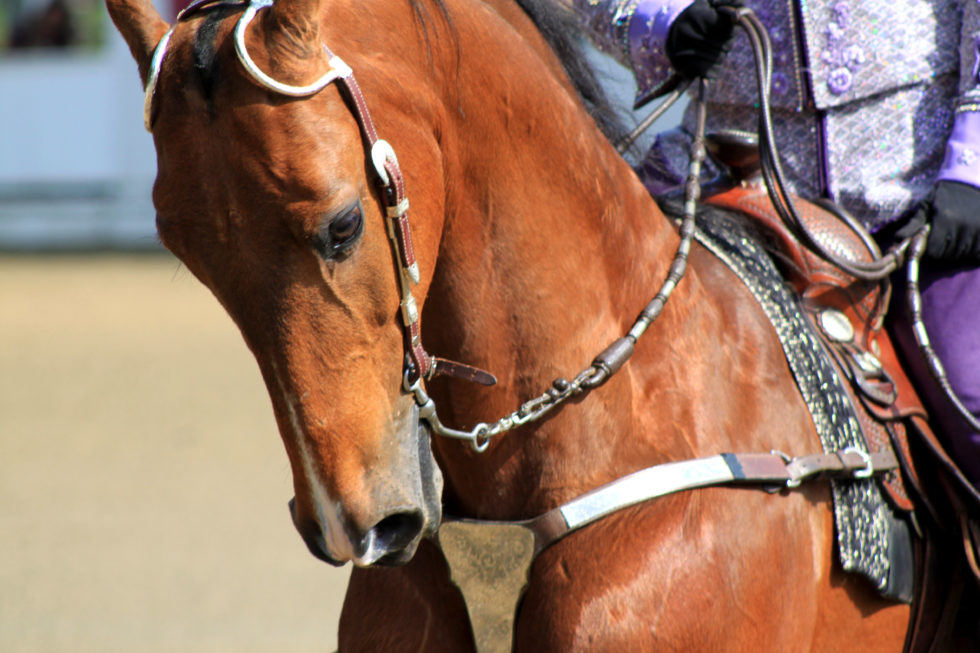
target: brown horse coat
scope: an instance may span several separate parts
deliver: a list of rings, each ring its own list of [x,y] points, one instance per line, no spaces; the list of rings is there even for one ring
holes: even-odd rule
[[[355,568],[341,620],[340,650],[466,651],[473,646],[463,604],[429,535],[438,526],[440,476],[412,419],[412,398],[402,391],[403,348],[397,280],[382,210],[357,124],[335,84],[309,99],[285,98],[257,85],[236,61],[231,35],[239,10],[214,8],[190,17],[174,30],[153,101],[153,133],[159,161],[154,195],[161,239],[216,296],[240,328],[265,377],[295,479],[295,523],[312,549],[337,562],[406,562],[405,566]],[[283,83],[306,84],[327,66],[322,41],[356,72],[382,137],[392,142],[405,172],[422,280],[413,293],[421,301],[424,344],[430,352],[494,371],[501,383],[491,389],[436,380],[429,385],[444,422],[458,427],[494,420],[549,386],[553,378],[572,375],[627,328],[661,282],[678,240],[677,232],[589,118],[555,56],[523,11],[510,0],[445,0],[445,11],[429,0],[281,0],[254,21],[245,38],[256,64]],[[844,575],[834,559],[832,514],[826,485],[785,496],[747,489],[707,489],[671,496],[617,513],[557,543],[536,560],[515,629],[515,650],[814,651],[900,651],[909,608],[880,601],[868,585]],[[731,451],[819,452],[819,442],[770,324],[743,285],[708,252],[695,247],[688,274],[625,368],[606,384],[533,426],[510,431],[481,455],[455,440],[432,442],[445,482],[443,503],[454,515],[511,520],[534,516],[603,483],[649,465]],[[167,26],[146,0],[107,0],[145,78],[151,55]],[[364,215],[361,231],[340,256],[321,247],[358,202]]]

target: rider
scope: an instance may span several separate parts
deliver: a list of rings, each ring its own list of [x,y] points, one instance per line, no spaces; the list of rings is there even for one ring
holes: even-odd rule
[[[747,0],[769,31],[774,50],[771,95],[775,136],[790,189],[803,197],[829,197],[881,238],[911,235],[925,222],[931,225],[921,277],[924,324],[955,392],[974,415],[980,416],[980,28],[980,0]],[[673,78],[710,78],[706,131],[734,129],[755,133],[758,119],[753,57],[747,39],[734,39],[734,19],[723,5],[741,4],[740,0],[563,0],[572,4],[597,46],[632,69],[638,86],[637,105],[662,93]],[[636,171],[655,195],[684,182],[695,117],[691,109],[679,128],[659,135]],[[954,455],[974,484],[980,487],[980,437],[939,392],[927,398]],[[898,328],[898,344],[928,378],[911,333]]]

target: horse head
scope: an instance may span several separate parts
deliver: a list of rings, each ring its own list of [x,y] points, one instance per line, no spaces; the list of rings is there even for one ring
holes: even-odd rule
[[[290,504],[294,523],[314,555],[333,564],[399,564],[411,558],[421,538],[439,528],[443,480],[412,395],[403,390],[405,351],[397,265],[385,230],[385,211],[356,118],[335,84],[308,98],[293,98],[257,82],[237,59],[234,32],[245,7],[216,1],[199,6],[170,29],[147,0],[109,0],[109,10],[148,83],[147,120],[155,141],[158,170],[153,194],[160,240],[212,291],[236,323],[261,368],[292,469],[296,497]],[[301,86],[322,78],[335,64],[324,46],[323,12],[318,1],[284,0],[262,7],[253,23],[240,26],[245,51],[253,66],[285,86]],[[384,126],[407,144],[413,168],[433,167],[431,136],[419,130],[418,114],[427,107],[423,83],[416,83],[415,102],[385,116]],[[414,208],[438,217],[440,206],[421,180],[415,180]],[[434,259],[439,225],[416,229],[415,247]],[[384,32],[357,35],[368,67],[382,49]],[[411,68],[394,62],[379,78],[412,85]],[[334,13],[356,13],[356,8],[337,2]],[[421,278],[418,295],[423,297],[430,278]],[[358,24],[354,16],[344,16],[343,25]],[[384,95],[384,82],[371,87]]]

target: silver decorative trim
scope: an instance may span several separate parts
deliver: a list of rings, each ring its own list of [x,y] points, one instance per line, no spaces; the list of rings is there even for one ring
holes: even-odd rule
[[[151,126],[152,124],[151,117],[155,92],[164,57],[171,37],[178,23],[176,21],[160,40],[155,48],[151,59],[150,66],[144,92],[144,105],[143,114],[144,126],[147,132],[152,132]]]
[[[236,52],[242,65],[251,76],[262,85],[281,94],[293,97],[306,97],[317,93],[338,78],[352,76],[352,69],[337,56],[331,56],[327,46],[323,46],[324,52],[330,57],[329,62],[330,68],[320,79],[306,86],[295,86],[282,83],[269,76],[257,66],[248,53],[245,41],[246,29],[259,10],[273,6],[273,0],[251,0],[242,16],[236,25],[234,34]]]
[[[844,313],[836,309],[828,308],[820,312],[819,316],[820,326],[829,338],[837,342],[851,342],[855,334],[854,328],[849,319]]]

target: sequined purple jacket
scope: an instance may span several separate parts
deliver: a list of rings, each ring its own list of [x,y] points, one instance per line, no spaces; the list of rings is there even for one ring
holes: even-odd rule
[[[925,194],[938,178],[980,184],[980,0],[746,0],[769,30],[774,47],[773,104],[776,111],[777,140],[789,162],[791,182],[803,194],[828,195],[860,215],[871,228],[893,219]],[[663,47],[671,24],[692,0],[570,0],[597,46],[633,70],[641,98],[655,93],[672,72]],[[752,54],[747,39],[739,34],[710,93],[715,127],[754,129],[756,95]],[[667,170],[675,153],[665,140],[655,163]]]

